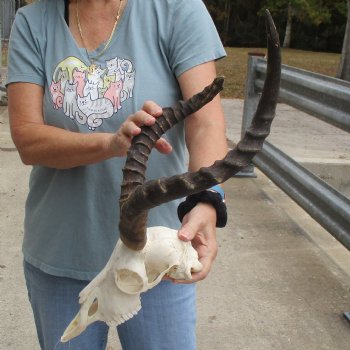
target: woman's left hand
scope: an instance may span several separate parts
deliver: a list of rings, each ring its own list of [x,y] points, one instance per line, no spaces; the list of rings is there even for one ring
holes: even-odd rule
[[[192,280],[188,281],[178,280],[174,280],[174,283],[193,283],[204,279],[210,271],[217,254],[216,227],[216,211],[210,204],[202,203],[198,203],[191,211],[184,216],[182,226],[178,232],[179,239],[183,241],[191,241],[192,245],[198,253],[199,260],[203,266],[202,271],[192,274]]]

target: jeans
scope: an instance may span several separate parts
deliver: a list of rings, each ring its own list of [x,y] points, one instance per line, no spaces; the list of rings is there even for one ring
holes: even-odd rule
[[[119,337],[123,350],[192,350],[196,349],[195,330],[196,317],[195,296],[195,284],[183,285],[176,285],[167,281],[162,281],[159,285],[141,295],[142,308],[137,315],[128,321],[117,327]],[[60,338],[66,328],[79,310],[78,298],[79,292],[90,282],[54,276],[45,273],[28,263],[24,261],[24,272],[28,290],[28,295],[33,311],[39,342],[42,350],[105,350],[107,341],[108,327],[104,322],[96,322],[91,325],[79,336],[66,343],[60,343]]]

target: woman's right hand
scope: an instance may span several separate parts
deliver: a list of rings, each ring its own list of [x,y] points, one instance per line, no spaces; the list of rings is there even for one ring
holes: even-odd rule
[[[111,135],[110,143],[110,147],[113,155],[121,157],[126,156],[128,150],[131,144],[133,138],[141,133],[141,126],[150,126],[154,124],[156,120],[156,118],[162,115],[162,108],[152,101],[146,101],[141,109],[134,114],[130,115],[126,120],[120,127],[115,134]],[[157,142],[155,146],[158,151],[162,153],[167,154],[172,151],[172,147],[165,139],[161,138]]]
[[[141,132],[141,126],[154,124],[156,118],[162,114],[162,108],[150,101],[146,102],[141,110],[130,116],[127,119],[115,133],[104,133],[100,132],[88,133],[78,133],[45,124],[43,114],[43,101],[44,91],[42,87],[36,84],[28,83],[13,83],[8,86],[10,124],[12,137],[24,164],[29,165],[38,165],[60,169],[65,169],[97,163],[118,156],[125,156],[133,138]],[[172,151],[172,147],[163,138],[156,143],[156,148],[161,152],[166,154]]]

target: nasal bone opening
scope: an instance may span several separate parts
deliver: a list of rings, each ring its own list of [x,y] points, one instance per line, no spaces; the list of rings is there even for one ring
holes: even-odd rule
[[[88,316],[91,317],[95,315],[98,310],[98,300],[96,297],[93,302],[88,311]]]

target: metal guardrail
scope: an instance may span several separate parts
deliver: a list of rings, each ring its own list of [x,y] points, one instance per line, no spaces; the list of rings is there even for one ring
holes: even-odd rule
[[[265,141],[263,150],[253,159],[253,163],[310,215],[350,251],[350,200],[335,189],[274,146]],[[340,80],[284,65],[282,66],[280,97],[281,101],[346,131],[350,132],[350,83]],[[242,134],[250,123],[258,103],[266,71],[266,59],[250,55],[249,59],[242,129]],[[245,175],[249,176],[250,168]]]
[[[314,116],[326,122],[344,130],[350,133],[350,83],[345,81],[284,65],[283,64],[282,76],[279,97],[280,101],[288,104],[296,108]],[[266,67],[266,63],[260,59],[256,63],[257,74],[255,84],[258,89],[262,89],[265,77]]]

